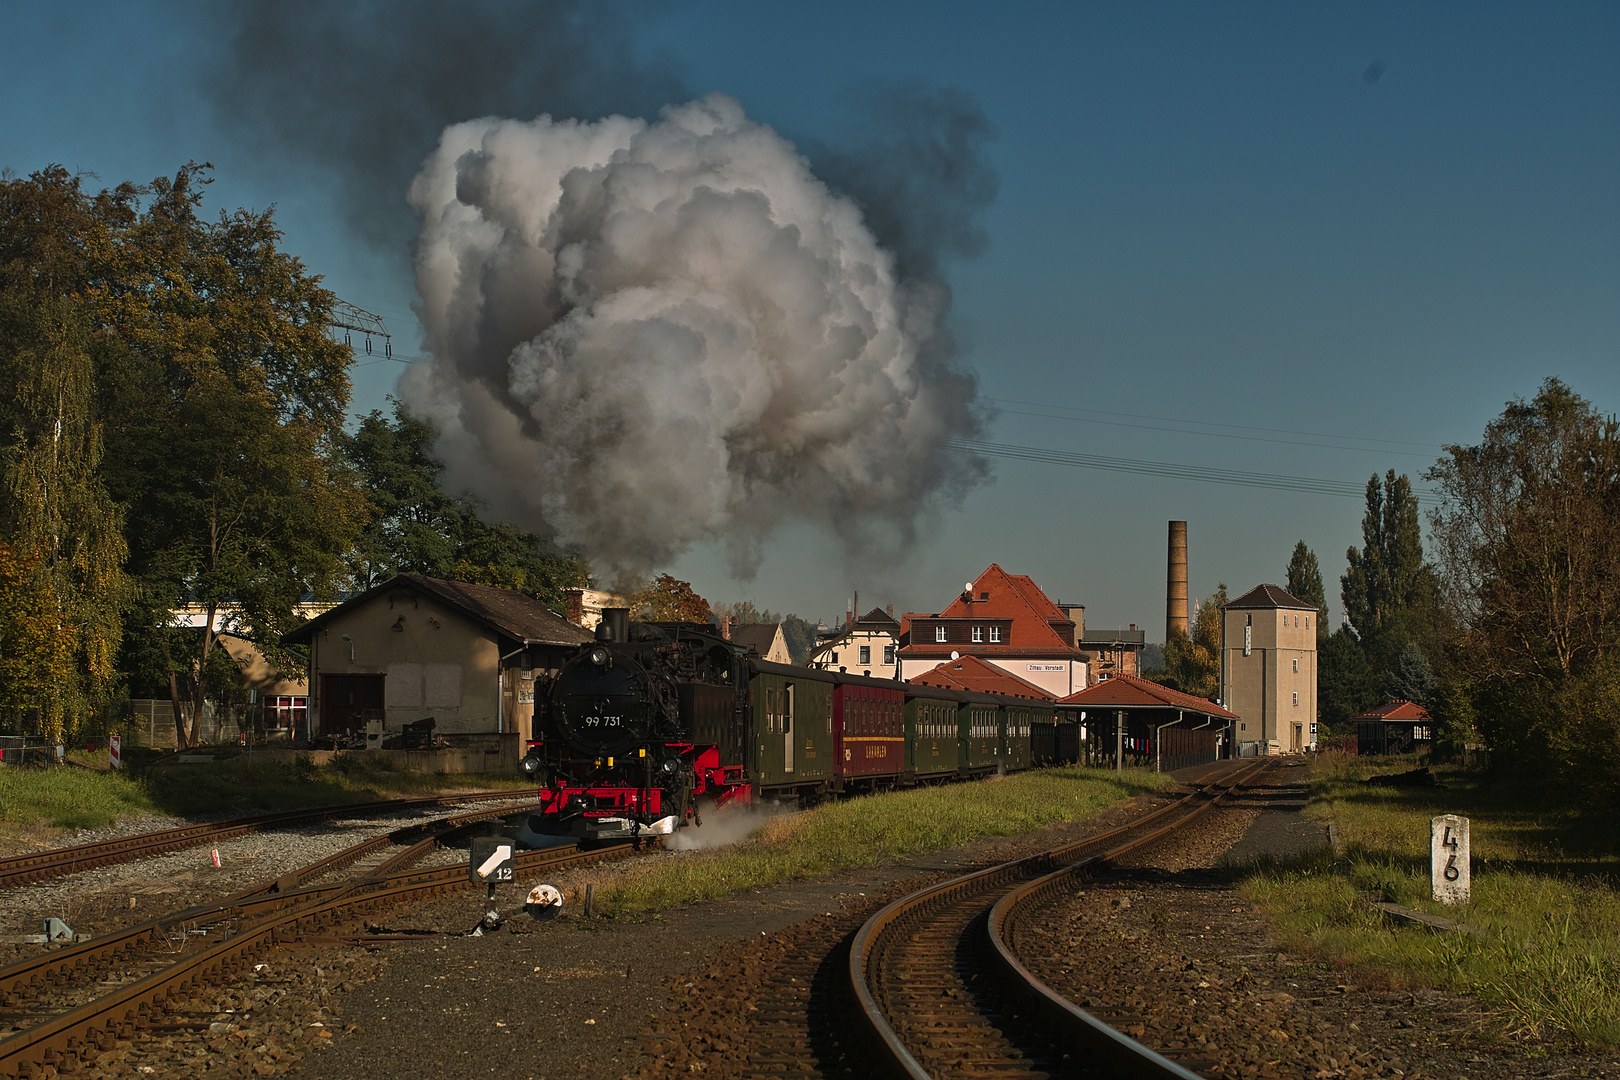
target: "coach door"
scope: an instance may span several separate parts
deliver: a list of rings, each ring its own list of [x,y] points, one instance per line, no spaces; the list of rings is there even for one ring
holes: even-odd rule
[[[787,684],[782,692],[782,721],[784,766],[784,773],[792,773],[795,767],[794,760],[794,739],[795,697],[793,684]]]

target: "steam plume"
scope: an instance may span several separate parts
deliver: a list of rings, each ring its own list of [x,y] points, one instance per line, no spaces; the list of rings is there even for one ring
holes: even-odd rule
[[[936,276],[905,277],[869,229],[857,204],[821,182],[791,144],[719,94],[663,111],[655,124],[614,115],[598,121],[481,119],[448,127],[411,186],[410,203],[418,215],[417,281],[431,362],[410,371],[399,387],[406,405],[438,425],[449,484],[468,489],[513,522],[582,545],[594,561],[630,574],[666,564],[694,541],[724,537],[736,572],[753,573],[764,537],[794,517],[829,526],[852,544],[907,543],[920,513],[980,479],[982,467],[945,454],[945,441],[976,432],[973,378],[955,369],[942,327],[950,293]]]

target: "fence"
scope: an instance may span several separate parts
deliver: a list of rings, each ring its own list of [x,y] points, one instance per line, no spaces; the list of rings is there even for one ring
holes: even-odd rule
[[[129,699],[121,726],[129,745],[159,749],[174,749],[177,745],[173,702],[167,699]],[[195,745],[235,744],[247,727],[247,712],[228,706],[218,710],[212,701],[206,701],[196,725]]]

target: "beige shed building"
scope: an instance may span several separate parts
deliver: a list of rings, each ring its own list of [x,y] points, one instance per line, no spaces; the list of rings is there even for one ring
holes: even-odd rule
[[[492,744],[515,762],[531,732],[536,677],[555,672],[577,646],[593,639],[591,633],[548,610],[541,601],[514,591],[403,573],[311,620],[285,637],[284,642],[308,648],[311,679],[307,738],[351,739],[365,733],[368,721],[381,720],[387,732],[432,716],[436,734],[460,745]]]
[[[1223,607],[1222,704],[1240,717],[1234,739],[1243,752],[1265,754],[1304,752],[1315,745],[1317,726],[1317,628],[1312,621],[1320,616],[1317,610],[1274,584],[1261,584]]]

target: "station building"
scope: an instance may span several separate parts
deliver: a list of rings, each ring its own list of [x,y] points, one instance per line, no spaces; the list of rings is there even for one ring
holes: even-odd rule
[[[1088,680],[1085,654],[1079,647],[1075,616],[1052,601],[1028,576],[1011,574],[993,563],[943,610],[935,614],[910,613],[901,621],[905,642],[898,651],[901,680],[909,681],[949,660],[972,655],[1036,686],[1055,697],[1064,697],[1086,687]]]

